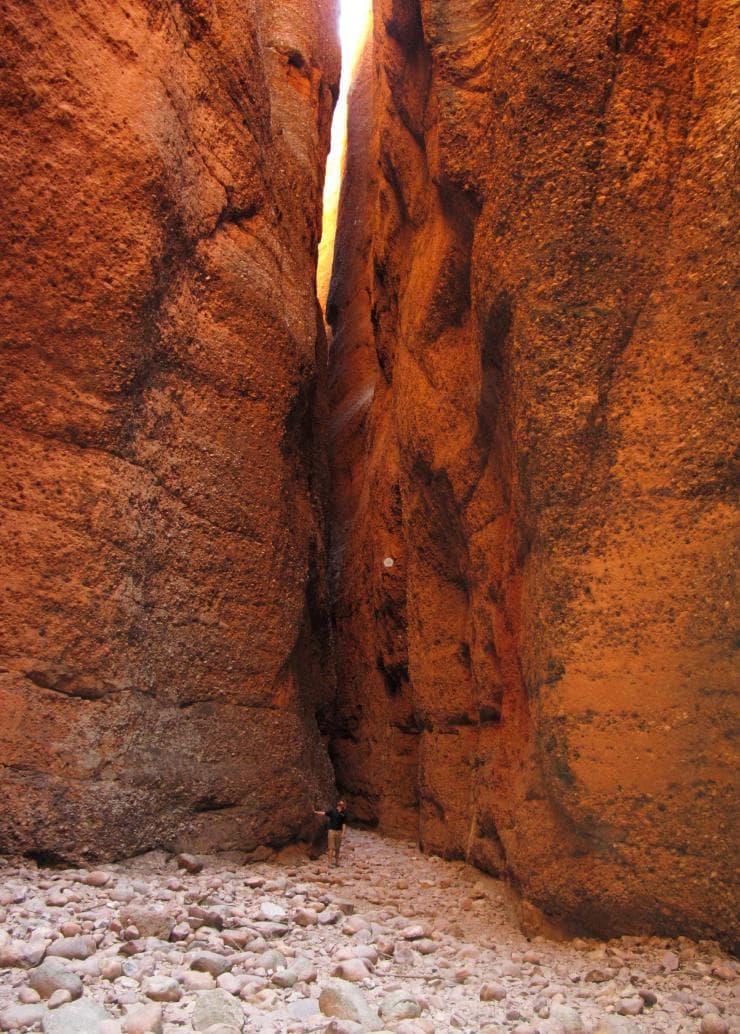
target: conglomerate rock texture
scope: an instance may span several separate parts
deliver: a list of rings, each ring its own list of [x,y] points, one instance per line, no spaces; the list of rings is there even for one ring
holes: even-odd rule
[[[349,154],[329,315],[332,326],[333,567],[339,699],[334,718],[333,758],[353,811],[389,831],[417,831],[424,848],[512,875],[530,901],[551,916],[594,931],[670,931],[731,938],[736,930],[732,650],[732,479],[729,409],[732,382],[731,128],[736,114],[731,5],[721,0],[501,0],[376,0],[374,38],[351,98]]]
[[[0,353],[3,484],[0,521],[3,584],[0,601],[0,851],[34,852],[42,857],[128,854],[152,846],[247,848],[308,832],[310,806],[330,791],[332,774],[314,711],[333,683],[317,643],[325,642],[320,482],[323,475],[312,444],[318,351],[326,347],[314,292],[323,173],[338,76],[335,0],[123,0],[117,3],[2,0],[2,340]]]

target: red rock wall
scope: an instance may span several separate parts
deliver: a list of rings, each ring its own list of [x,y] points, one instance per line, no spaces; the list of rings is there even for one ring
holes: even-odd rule
[[[322,475],[313,444],[316,352],[324,346],[314,287],[323,170],[338,74],[334,0],[280,3],[215,0],[27,2],[7,0],[1,4],[3,52],[2,346],[0,354],[3,485],[0,525],[3,585],[0,600],[0,851],[32,851],[47,855],[117,856],[157,845],[244,848],[306,832],[309,806],[328,792],[333,780],[313,712],[333,685],[320,642],[324,640],[323,537],[318,502]]]
[[[375,40],[352,104],[349,167],[329,314],[335,331],[332,349],[335,616],[340,696],[332,748],[339,778],[355,810],[390,831],[417,832],[424,848],[511,874],[527,898],[550,914],[594,932],[658,930],[730,937],[735,924],[732,724],[732,505],[729,401],[733,378],[730,126],[735,115],[730,6],[721,2],[514,0],[376,0]]]

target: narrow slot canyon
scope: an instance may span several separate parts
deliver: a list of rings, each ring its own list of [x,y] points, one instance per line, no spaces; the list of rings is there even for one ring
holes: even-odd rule
[[[317,842],[316,815],[343,794],[361,845],[386,868],[413,842],[426,880],[435,865],[465,863],[511,892],[528,937],[693,937],[737,949],[736,548],[733,397],[737,242],[732,210],[736,55],[731,5],[721,0],[342,0],[192,0],[44,3],[1,3],[3,144],[0,450],[5,489],[0,498],[0,854],[14,863],[92,868],[155,851],[259,863]],[[681,1026],[654,1029],[700,1031],[699,1014]]]

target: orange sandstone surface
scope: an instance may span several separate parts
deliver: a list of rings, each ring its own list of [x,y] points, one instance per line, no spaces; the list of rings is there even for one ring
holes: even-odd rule
[[[737,114],[730,6],[721,2],[514,0],[375,0],[375,32],[351,96],[349,149],[328,318],[332,324],[330,458],[333,479],[331,563],[339,701],[333,715],[332,758],[353,812],[387,831],[417,835],[425,849],[510,875],[531,903],[567,924],[600,933],[654,930],[731,938],[736,932],[736,755],[733,751],[733,504],[730,400],[734,377],[731,287],[737,273],[729,214],[733,167],[730,129]]]
[[[326,659],[321,460],[313,444],[319,356],[326,345],[314,290],[324,165],[339,71],[334,0],[171,2],[81,0],[77,3],[2,3],[2,346],[0,353],[3,489],[0,501],[0,851],[32,851],[43,857],[120,856],[162,844],[212,850],[285,841],[307,831],[310,805],[328,795],[333,779],[314,713],[333,685]]]

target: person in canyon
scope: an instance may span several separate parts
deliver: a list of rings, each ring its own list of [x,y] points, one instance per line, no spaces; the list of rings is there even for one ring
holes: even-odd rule
[[[323,811],[314,809],[314,814],[325,817],[328,824],[328,844],[327,848],[328,866],[332,867],[332,857],[335,868],[339,866],[340,849],[343,832],[346,822],[346,804],[345,800],[339,800],[334,808]]]

